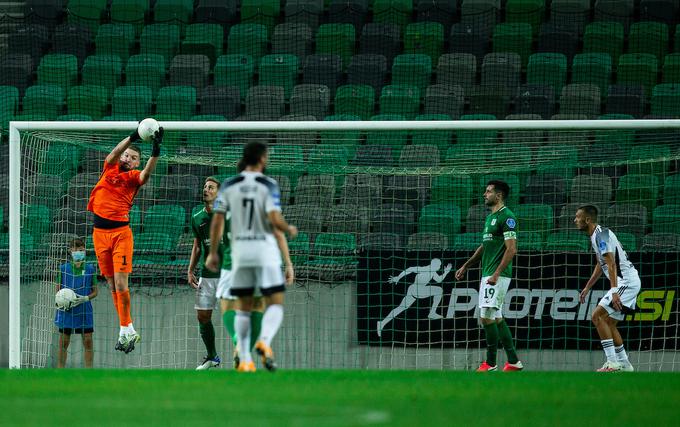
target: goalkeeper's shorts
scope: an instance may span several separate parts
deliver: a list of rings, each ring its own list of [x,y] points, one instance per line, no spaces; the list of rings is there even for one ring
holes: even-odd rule
[[[134,244],[132,231],[129,225],[112,229],[104,229],[94,228],[92,237],[95,251],[101,273],[104,277],[113,277],[114,273],[131,273]]]

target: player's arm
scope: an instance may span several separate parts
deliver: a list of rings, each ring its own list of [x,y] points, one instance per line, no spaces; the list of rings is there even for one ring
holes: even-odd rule
[[[141,173],[139,178],[140,184],[144,185],[149,179],[151,175],[154,171],[156,167],[160,154],[161,148],[160,148],[163,138],[164,130],[161,126],[158,131],[157,130],[152,138],[152,150],[151,155]]]
[[[219,260],[218,249],[223,236],[225,224],[225,212],[218,212],[214,211],[213,217],[211,222],[210,231],[210,251],[206,259],[206,267],[210,270],[215,272],[219,271]]]
[[[72,304],[72,308],[91,300],[95,298],[98,294],[98,288],[96,282],[96,280],[92,280],[92,288],[89,294],[87,295],[77,295],[75,302]]]
[[[296,237],[298,232],[297,227],[288,223],[283,216],[280,210],[270,210],[268,213],[269,220],[276,229],[284,233],[286,233],[293,239]]]
[[[277,241],[278,246],[280,250],[284,264],[285,272],[285,279],[287,285],[292,285],[295,279],[294,268],[290,256],[289,247],[284,233],[279,230],[274,230],[274,235]]]
[[[480,245],[476,250],[472,256],[464,263],[462,267],[457,270],[455,274],[455,278],[460,281],[464,277],[465,273],[470,266],[474,265],[480,261],[482,257],[484,250],[483,245]]]
[[[600,278],[602,274],[602,269],[599,263],[596,263],[595,267],[592,273],[590,278],[583,289],[580,294],[580,302],[583,303],[585,302],[587,295],[591,289]]]
[[[501,272],[507,268],[516,254],[517,250],[516,239],[512,238],[504,240],[505,248],[504,254],[499,265],[492,276],[486,281],[490,284],[495,284]]]
[[[105,160],[107,164],[113,164],[117,162],[125,150],[132,144],[140,140],[141,138],[138,132],[138,128],[136,128],[129,136],[125,138],[117,144],[114,148],[107,156]]]
[[[611,288],[614,289],[618,287],[618,272],[616,263],[614,257],[613,253],[609,252],[610,253],[604,253],[603,256],[608,268],[609,277]],[[612,292],[612,301],[611,303],[612,307],[618,311],[622,311],[623,307],[620,296],[617,292]]]
[[[190,285],[195,288],[198,288],[198,281],[195,275],[195,271],[199,260],[201,255],[201,246],[199,242],[198,238],[194,237],[189,264],[187,272],[187,280]]]

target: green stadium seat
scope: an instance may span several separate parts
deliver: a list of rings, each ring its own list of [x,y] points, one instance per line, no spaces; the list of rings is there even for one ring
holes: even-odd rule
[[[668,52],[669,38],[669,32],[666,24],[659,22],[636,22],[631,25],[628,37],[629,41],[628,53],[643,53],[655,55],[660,63]]]
[[[532,37],[532,28],[530,24],[524,23],[503,23],[495,26],[492,38],[494,52],[513,52],[519,54],[522,60],[522,67],[526,67],[531,53]]]
[[[664,181],[663,198],[663,204],[667,205],[671,205],[675,204],[680,205],[680,174],[672,174],[674,175],[667,176]]]
[[[152,92],[152,96],[155,98],[161,86],[165,85],[165,78],[166,70],[164,56],[157,54],[141,54],[130,57],[126,67],[126,85],[131,86],[145,86],[150,88]]]
[[[452,248],[457,251],[466,251],[473,252],[482,244],[481,235],[478,233],[463,233],[455,236],[453,243]]]
[[[669,233],[649,233],[643,237],[640,249],[641,252],[668,252],[677,253],[680,249],[680,235]]]
[[[479,242],[481,245],[481,239],[485,224],[485,218],[489,215],[490,211],[484,204],[477,204],[469,207],[466,217],[466,232],[471,233],[477,233],[480,240]]]
[[[31,235],[34,241],[40,241],[43,235],[48,233],[52,222],[51,213],[47,205],[31,204],[29,205],[23,205],[21,210],[22,222],[22,229],[30,235]]]
[[[267,27],[261,24],[237,24],[231,27],[228,37],[227,46],[227,54],[247,55],[251,57],[253,61],[257,64],[262,56],[267,52],[268,35],[267,34]],[[246,95],[242,93],[242,98]]]
[[[652,229],[654,233],[671,233],[680,234],[680,205],[674,204],[665,204],[654,208]]]
[[[527,70],[527,84],[534,84],[549,85],[553,87],[555,93],[560,93],[566,81],[567,69],[567,59],[565,55],[558,53],[538,53],[530,55]]]
[[[575,55],[572,67],[572,83],[585,84],[591,84],[598,87],[602,96],[607,96],[609,86],[611,82],[612,70],[612,59],[607,53],[584,53]]]
[[[45,85],[55,85],[61,87],[66,94],[72,86],[77,85],[78,75],[78,61],[76,56],[68,54],[48,54],[43,56],[37,70],[38,84]]]
[[[519,230],[527,232],[535,232],[539,234],[541,240],[546,237],[549,232],[554,228],[553,209],[549,205],[541,204],[532,204],[527,203],[515,206],[512,210],[517,219]]]
[[[591,118],[600,115],[601,109],[601,95],[599,87],[591,84],[572,83],[563,87],[562,93],[560,97],[560,114],[581,114]]]
[[[154,205],[147,209],[143,217],[143,227],[144,233],[165,233],[176,241],[183,232],[186,222],[186,213],[184,208],[178,205]]]
[[[665,56],[664,63],[662,72],[663,76],[663,83],[680,83],[680,53],[674,53]]]
[[[83,26],[89,28],[92,33],[96,34],[98,27],[99,27],[102,15],[105,11],[107,6],[107,0],[70,0],[68,3],[68,20],[69,24],[74,24]]]
[[[420,104],[420,92],[417,86],[401,85],[390,85],[383,87],[380,98],[380,114],[397,114],[402,115],[407,119],[413,119],[419,114]]]
[[[373,5],[373,22],[376,23],[395,24],[399,26],[403,29],[410,22],[413,10],[413,4],[412,0],[374,0]]]
[[[111,55],[118,56],[124,64],[127,62],[130,56],[130,52],[134,46],[136,34],[135,27],[131,24],[105,24],[100,27],[95,39],[96,53],[99,55]]]
[[[354,48],[356,41],[356,32],[353,24],[341,23],[324,24],[319,26],[316,36],[316,54],[327,54],[338,55],[342,58],[343,68],[347,67],[354,52]]]
[[[135,33],[135,38],[140,36],[143,28],[144,27],[145,15],[149,8],[149,1],[145,0],[111,0],[110,12],[111,22],[114,24],[129,24],[133,26]]]
[[[17,112],[19,101],[19,90],[13,86],[0,86],[0,129],[8,130],[8,122],[11,121]]]
[[[473,131],[475,130],[459,130],[457,133],[457,144],[469,146],[477,146],[497,144],[497,131],[493,130]],[[460,120],[466,121],[485,120],[496,120],[495,115],[483,114],[468,114],[460,117]]]
[[[93,120],[91,116],[82,114],[64,114],[66,115],[61,115],[57,117],[57,121],[91,121]]]
[[[300,231],[295,239],[288,242],[290,255],[292,262],[296,267],[309,261],[310,247],[310,243],[309,234]]]
[[[670,84],[672,83],[663,83],[655,86],[652,92],[651,107],[651,114],[666,117],[672,116],[676,118],[680,117],[680,83]]]
[[[349,156],[345,147],[335,144],[317,144],[312,147],[308,154],[307,171],[310,175],[335,175],[335,186],[341,187],[344,180],[344,174],[337,174],[337,168],[348,165]],[[301,181],[298,181],[298,186]]]
[[[551,174],[555,175],[570,181],[574,176],[576,166],[578,163],[578,150],[576,147],[560,144],[554,138],[552,143],[539,147],[535,155],[535,159],[537,162],[536,169],[543,170],[549,170]],[[569,137],[574,137],[573,134]],[[551,138],[549,133],[549,140]]]
[[[623,52],[624,40],[624,28],[622,24],[618,22],[605,22],[597,21],[587,25],[585,30],[585,34],[583,40],[583,53],[603,53],[608,54],[611,58],[613,67],[616,68],[620,56]]]
[[[656,175],[661,180],[665,178],[671,166],[672,151],[670,146],[662,143],[652,144],[653,143],[633,146],[630,151],[629,156],[628,173],[637,174],[647,174]],[[654,163],[649,161],[655,159]]]
[[[437,22],[419,22],[407,24],[404,36],[404,54],[424,54],[429,56],[431,60],[431,64],[436,64],[443,52],[444,40],[444,26]]]
[[[517,237],[516,242],[518,251],[525,252],[538,252],[543,250],[543,242],[544,240],[541,233],[530,231],[525,231],[519,230],[517,233]]]
[[[170,236],[164,229],[159,231],[139,233],[135,235],[135,252],[133,260],[133,264],[146,264],[165,263],[170,261],[171,252],[174,250],[176,242],[180,236]]]
[[[121,86],[115,89],[112,101],[112,115],[127,114],[134,116],[139,120],[149,116],[151,112],[153,94],[150,88],[143,86]]]
[[[122,63],[119,57],[108,55],[93,55],[86,58],[82,71],[82,85],[97,85],[106,88],[109,97],[112,96],[114,89],[121,84],[122,76]]]
[[[461,211],[459,206],[452,203],[439,203],[426,205],[422,208],[418,222],[418,232],[437,232],[442,233],[448,237],[449,241],[455,241],[455,235],[460,233],[462,225],[461,218]]]
[[[435,145],[438,149],[440,153],[444,154],[451,145],[453,134],[453,130],[438,130],[436,131],[414,131],[411,133],[413,145]],[[416,117],[416,120],[423,121],[442,121],[451,120],[450,116],[443,114],[424,114]]]
[[[499,144],[498,148],[492,149],[488,165],[492,168],[513,167],[523,168],[514,173],[519,178],[521,187],[520,188],[521,193],[523,193],[527,179],[531,174],[533,151],[531,147],[526,143],[515,145],[510,145],[507,140],[505,144]]]
[[[217,58],[221,56],[223,52],[224,29],[220,24],[201,23],[188,25],[186,32],[186,36],[181,43],[181,52],[184,54],[199,54],[207,56],[210,60],[211,67],[215,66]]]
[[[174,114],[181,120],[188,120],[196,113],[196,89],[188,86],[167,86],[160,89],[158,95],[156,102],[157,106],[156,111],[157,114]]]
[[[23,108],[22,114],[37,117],[43,116],[53,121],[57,116],[61,115],[64,103],[64,92],[61,87],[52,85],[35,85],[27,88],[22,102]]]
[[[71,88],[68,94],[67,102],[67,106],[69,114],[82,114],[90,116],[95,120],[101,119],[107,112],[109,101],[107,89],[101,86],[89,85],[77,86]]]
[[[286,176],[289,179],[292,191],[296,188],[299,177],[305,173],[306,169],[306,165],[304,161],[303,147],[298,145],[287,145],[275,145],[270,149],[268,167],[269,174]],[[241,157],[241,151],[236,151],[236,161]]]
[[[247,94],[249,89],[253,84],[255,69],[255,63],[252,56],[237,54],[230,54],[220,56],[217,61],[214,71],[214,82],[216,86],[234,86],[239,88],[241,99],[244,100]]]
[[[179,28],[181,36],[183,37],[187,26],[191,19],[193,12],[193,0],[156,0],[154,8],[154,20],[156,23],[171,24],[176,26]]]
[[[393,159],[398,159],[401,153],[403,146],[407,144],[408,132],[404,130],[399,130],[397,131],[372,131],[366,132],[366,145],[376,145],[387,146],[391,148]],[[407,119],[403,115],[397,114],[381,114],[371,117],[370,121],[402,121]]]
[[[312,251],[314,258],[313,263],[317,265],[338,265],[352,267],[357,264],[356,253],[356,237],[350,233],[319,233],[315,239]]]
[[[636,235],[631,233],[623,232],[617,232],[616,234],[617,238],[621,244],[624,249],[629,252],[633,252],[638,250],[637,239]]]
[[[510,193],[505,203],[516,213],[515,210],[519,204],[521,189],[520,179],[517,175],[511,174],[487,173],[480,176],[479,178],[478,185],[478,202],[482,204],[484,200],[483,195],[486,189],[487,183],[492,180],[500,180],[506,182],[510,188]]]
[[[351,114],[359,116],[363,120],[367,120],[374,115],[375,107],[375,91],[373,87],[368,85],[345,85],[337,88],[334,105],[336,114]]]
[[[392,85],[412,85],[418,87],[422,92],[430,83],[432,71],[432,61],[427,55],[419,54],[403,54],[397,56],[394,60],[392,68]]]
[[[408,145],[403,148],[398,161],[398,165],[403,168],[422,167],[431,168],[439,166],[440,160],[440,153],[437,145],[425,144],[419,145]]]
[[[180,29],[177,25],[165,24],[152,24],[144,27],[140,39],[140,54],[158,54],[163,56],[167,65],[178,52],[180,41]]]
[[[576,231],[560,231],[549,235],[545,244],[545,250],[551,252],[588,252],[592,250],[590,241],[584,233]]]
[[[293,87],[296,83],[298,69],[299,65],[298,56],[287,54],[273,54],[263,56],[260,63],[259,74],[259,85],[278,86],[283,87],[285,99],[289,101]]]
[[[628,203],[637,204],[645,207],[649,213],[653,212],[656,206],[659,192],[659,180],[657,176],[648,174],[630,174],[630,173],[621,177],[619,181],[616,193],[616,203]]]
[[[642,84],[645,88],[645,93],[649,95],[657,82],[658,62],[655,55],[647,53],[632,53],[620,55],[619,62],[617,80],[617,84]]]
[[[542,0],[508,0],[505,6],[505,10],[506,22],[511,23],[530,23],[534,34],[537,34],[544,14],[545,2]]]
[[[324,144],[336,144],[345,147],[349,157],[353,159],[361,139],[361,132],[356,130],[344,130],[342,131],[320,131],[320,142]],[[363,119],[355,114],[345,114],[337,113],[337,114],[325,117],[323,121],[359,121]],[[337,102],[336,104],[336,112],[337,110]]]
[[[269,34],[271,34],[280,14],[280,2],[277,0],[242,0],[240,7],[241,17],[241,23],[263,24],[267,29]]]
[[[467,175],[443,175],[434,177],[431,190],[431,203],[452,203],[458,206],[462,212],[467,212],[472,204],[473,195],[472,194],[473,186],[471,177]]]

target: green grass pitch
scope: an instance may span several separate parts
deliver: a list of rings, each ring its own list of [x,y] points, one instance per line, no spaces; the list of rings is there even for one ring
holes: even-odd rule
[[[339,370],[279,371],[273,374],[263,371],[252,374],[239,374],[232,371],[110,370],[47,370],[0,371],[0,425],[25,426],[127,426],[131,425],[176,426],[469,426],[477,425],[499,427],[540,425],[545,426],[666,426],[677,425],[680,412],[680,375],[671,373],[626,373],[608,374],[561,372],[536,372],[479,374],[455,371],[381,371]]]

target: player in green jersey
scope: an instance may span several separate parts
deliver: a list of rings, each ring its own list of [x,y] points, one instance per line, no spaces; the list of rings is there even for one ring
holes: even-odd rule
[[[456,280],[462,280],[468,268],[481,260],[482,264],[482,275],[479,292],[479,306],[481,322],[484,328],[487,342],[487,354],[486,359],[476,371],[480,372],[497,371],[496,358],[499,341],[503,345],[508,358],[503,371],[518,371],[524,368],[517,356],[510,330],[502,316],[503,303],[510,284],[512,273],[512,260],[517,251],[516,241],[517,221],[513,213],[505,204],[511,189],[506,182],[494,180],[487,183],[484,195],[485,205],[491,209],[491,213],[487,216],[483,233],[483,241],[472,256],[455,274]]]

